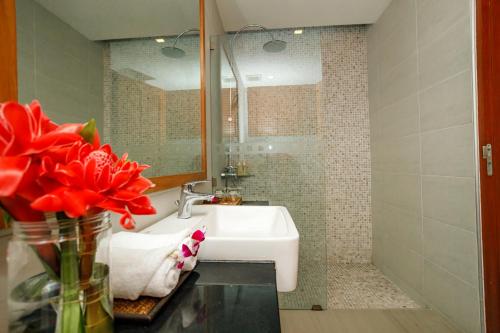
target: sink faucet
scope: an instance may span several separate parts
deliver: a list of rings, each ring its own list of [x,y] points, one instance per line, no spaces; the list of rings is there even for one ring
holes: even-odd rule
[[[199,181],[187,183],[182,186],[181,191],[180,200],[177,201],[178,207],[178,218],[186,219],[191,218],[192,206],[195,201],[204,200],[213,200],[214,196],[215,195],[194,192],[193,190],[195,186],[201,183],[206,183],[209,181]]]

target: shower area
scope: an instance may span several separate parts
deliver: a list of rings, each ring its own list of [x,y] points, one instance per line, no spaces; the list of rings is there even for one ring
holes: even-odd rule
[[[441,314],[463,332],[481,332],[481,272],[479,259],[475,176],[472,38],[470,1],[449,2],[393,0],[375,24],[367,25],[273,29],[252,25],[211,39],[211,147],[211,165],[214,190],[239,193],[245,202],[285,206],[289,211],[300,233],[298,285],[294,292],[279,294],[280,309],[431,309]]]
[[[252,25],[237,32],[212,38],[211,71],[221,75],[212,75],[212,174],[215,179],[214,190],[237,191],[245,202],[256,202],[287,207],[294,220],[300,235],[299,277],[297,290],[279,295],[280,307],[284,309],[328,309],[383,308],[408,308],[419,306],[387,279],[372,264],[372,247],[370,133],[368,98],[367,28],[363,26],[268,30],[257,25]]]

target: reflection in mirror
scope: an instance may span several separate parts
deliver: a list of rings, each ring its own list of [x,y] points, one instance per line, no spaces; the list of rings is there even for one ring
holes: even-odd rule
[[[112,41],[107,43],[104,54],[104,113],[105,135],[117,152],[128,152],[130,157],[150,165],[150,169],[146,171],[150,177],[201,171],[200,100],[199,32],[195,35],[184,35],[178,39],[165,37]]]
[[[129,152],[130,158],[153,166],[145,173],[151,177],[200,172],[202,167],[201,128],[199,0],[170,0],[143,2],[132,0],[16,0],[18,77],[19,102],[26,103],[38,98],[49,117],[60,123],[69,122],[85,122],[95,117],[103,141],[112,144],[117,153]],[[177,52],[176,56],[164,50],[169,48]]]

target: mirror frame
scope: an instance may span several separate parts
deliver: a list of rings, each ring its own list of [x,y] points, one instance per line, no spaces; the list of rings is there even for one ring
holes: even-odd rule
[[[0,53],[3,59],[0,63],[0,101],[17,100],[18,96],[17,67],[16,26],[16,13],[15,0],[2,0],[0,3],[0,28]],[[200,48],[200,114],[201,123],[200,125],[201,143],[201,172],[181,174],[154,177],[149,179],[157,186],[148,191],[148,193],[155,192],[177,187],[183,184],[191,181],[207,179],[207,157],[206,134],[206,86],[205,31],[205,15],[204,0],[199,0]]]

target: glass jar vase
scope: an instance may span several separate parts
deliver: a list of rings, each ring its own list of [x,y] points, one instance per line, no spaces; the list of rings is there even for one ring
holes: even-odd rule
[[[12,223],[13,236],[8,246],[7,258],[8,266],[8,286],[9,332],[59,332],[63,333],[94,332],[113,332],[112,296],[110,290],[109,276],[111,228],[109,213],[105,212],[90,216],[73,219],[57,215],[44,221],[32,222],[22,222],[16,221]]]

